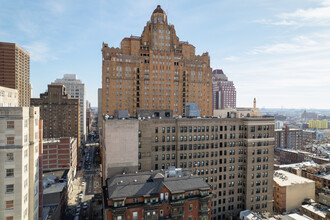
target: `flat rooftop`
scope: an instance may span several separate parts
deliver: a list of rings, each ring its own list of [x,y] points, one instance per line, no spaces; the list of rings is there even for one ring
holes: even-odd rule
[[[322,216],[320,217],[325,218],[327,214],[327,208],[321,209],[319,209],[316,205],[318,204],[314,203],[316,204],[308,204],[300,206],[314,213],[319,216]]]
[[[289,186],[298,184],[313,183],[315,182],[313,181],[303,177],[298,176],[289,172],[282,170],[277,170],[274,172],[273,179],[278,185],[283,186]]]
[[[305,162],[297,163],[289,164],[277,165],[277,167],[281,168],[279,169],[284,168],[294,168],[309,167],[315,167],[318,165],[312,161],[308,161],[310,162]]]

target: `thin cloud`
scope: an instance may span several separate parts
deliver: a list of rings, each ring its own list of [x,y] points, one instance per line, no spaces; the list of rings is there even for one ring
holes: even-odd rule
[[[325,33],[323,34],[317,33],[307,36],[303,35],[292,38],[289,43],[277,43],[270,45],[260,46],[247,53],[248,54],[283,54],[302,53],[307,52],[320,51],[329,50],[330,48],[330,41],[329,37],[330,33]]]
[[[27,45],[23,45],[23,48],[27,49],[27,50],[30,54],[31,59],[32,61],[41,62],[46,62],[51,60],[55,60],[58,58],[55,56],[51,54],[53,54],[51,49],[47,43],[41,42],[34,42],[32,43]]]
[[[282,20],[280,21],[274,21],[270,19],[257,19],[259,20],[254,20],[253,22],[262,24],[271,25],[277,25],[290,26],[297,25],[299,24],[295,21]]]
[[[311,8],[305,9],[298,9],[292,12],[288,13],[283,13],[276,15],[277,19],[264,19],[254,20],[254,22],[264,24],[270,25],[274,25],[293,26],[293,25],[300,26],[329,26],[330,24],[330,1],[328,0],[324,0],[320,2],[320,7]]]
[[[25,34],[26,34],[30,37],[33,37],[38,35],[39,29],[38,24],[30,19],[28,15],[26,13],[22,13],[22,14],[18,16],[19,18],[16,23],[17,23],[17,28]]]
[[[45,8],[49,11],[54,15],[60,15],[62,14],[67,10],[66,3],[65,1],[55,0],[57,1],[53,0],[50,0],[45,2]]]
[[[230,57],[225,57],[224,60],[227,61],[238,61],[239,58],[236,56],[228,56]]]

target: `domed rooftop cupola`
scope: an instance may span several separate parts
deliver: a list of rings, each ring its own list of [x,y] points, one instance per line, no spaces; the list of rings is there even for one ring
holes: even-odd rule
[[[167,24],[167,18],[166,14],[163,9],[162,9],[160,5],[157,5],[157,7],[153,12],[152,16],[151,17],[151,22],[155,24],[159,23],[160,24],[165,24],[163,23]]]
[[[153,13],[164,13],[164,12],[160,5],[157,5],[157,7],[154,11]]]

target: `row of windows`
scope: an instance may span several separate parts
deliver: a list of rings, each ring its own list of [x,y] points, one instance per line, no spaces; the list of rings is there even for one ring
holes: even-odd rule
[[[217,149],[218,147],[218,143],[208,143],[204,144],[198,144],[180,145],[179,151],[193,150],[197,150],[212,149]],[[173,152],[175,149],[175,145],[165,145],[161,146],[155,146],[153,151],[157,152],[161,150],[163,151],[167,150],[168,151],[172,150]],[[220,156],[225,155],[227,155],[227,151],[229,156],[230,155],[235,155],[236,152],[234,148],[233,150],[220,150],[219,153]],[[269,150],[267,149],[258,149],[257,152],[258,156],[261,152],[264,154],[268,154]],[[237,149],[239,155],[243,154],[246,155],[247,153],[246,149]],[[227,147],[227,142],[224,143],[224,144],[220,142],[219,144],[221,149],[223,147],[221,146]],[[229,142],[229,147],[233,147],[235,146],[235,142]],[[139,141],[138,145],[140,149],[142,145]],[[255,155],[255,150],[252,150],[252,155]]]
[[[269,130],[269,125],[263,125],[265,126],[260,125],[258,126],[251,126],[250,129],[251,132],[255,132],[256,128],[258,131],[265,130]]]
[[[215,132],[213,131],[218,132],[218,127],[220,131],[227,131],[227,126],[210,126],[188,126],[190,127],[185,126],[184,127],[180,127],[180,132],[183,133],[187,133],[189,129],[190,134],[192,132],[210,132],[208,131]],[[231,125],[230,127],[230,131],[234,131],[236,130],[236,126],[235,125]],[[241,126],[238,127],[241,129]]]
[[[186,133],[189,131],[190,133],[195,132],[210,132],[208,131],[214,132],[223,131],[227,131],[227,129],[231,131],[236,131],[236,127],[235,125],[231,125],[229,126],[191,126],[187,127],[187,126],[180,127],[180,132],[182,133]],[[164,132],[170,133],[172,129],[172,133],[176,132],[175,131],[175,127],[162,127],[161,129],[162,133],[166,133]],[[244,126],[240,125],[239,126],[239,131],[243,131]],[[155,129],[155,133],[157,133],[159,132],[159,128],[157,126]],[[269,130],[269,126],[264,126],[264,130]],[[255,131],[255,126],[251,126],[251,130]],[[258,131],[259,129],[259,127],[263,127],[262,126],[258,126]],[[246,131],[246,127],[245,125],[245,129]]]
[[[218,137],[218,134],[214,134],[216,135],[211,135],[209,138],[209,135],[203,136],[205,135],[184,136],[180,136],[180,142],[193,141],[215,140],[221,139],[227,139],[227,134],[220,134]],[[172,138],[169,136],[162,136],[162,142],[170,142],[172,139],[173,143],[175,141],[175,137],[173,134]],[[263,146],[268,146],[268,141],[263,141],[265,142],[252,142],[251,145],[254,146],[260,146],[265,145]],[[242,141],[238,141],[238,146],[247,146],[247,143]],[[230,139],[235,139],[236,137],[235,133],[231,134],[229,136]],[[155,142],[159,142],[159,137],[157,136],[155,136]],[[264,138],[269,138],[269,134],[264,134]],[[230,142],[231,145],[235,146],[237,144],[234,142]],[[258,138],[262,138],[262,136],[258,134]],[[141,133],[139,133],[139,137],[141,137]],[[251,137],[254,138],[255,138],[255,136]],[[239,137],[242,138],[242,136]]]

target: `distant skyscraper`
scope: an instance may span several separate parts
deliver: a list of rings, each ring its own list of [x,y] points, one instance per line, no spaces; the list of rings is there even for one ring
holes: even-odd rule
[[[31,92],[30,77],[30,54],[14,43],[8,43],[0,42],[0,86],[2,86],[18,90],[18,106],[25,106],[29,107],[30,105]]]
[[[236,90],[232,81],[228,81],[228,77],[225,75],[221,69],[217,69],[213,71],[213,110],[216,109],[224,109],[228,107],[232,108],[236,108]]]
[[[150,19],[145,26],[141,36],[133,36],[124,38],[121,42],[121,48],[110,47],[104,42],[102,52],[103,61],[102,68],[102,114],[117,114],[119,110],[128,110],[129,114],[135,116],[138,109],[172,109],[175,115],[185,115],[185,107],[186,103],[196,103],[201,115],[212,116],[212,71],[210,67],[210,58],[207,52],[200,55],[195,55],[195,47],[187,42],[180,41],[173,25],[168,24],[167,15],[159,5],[153,12]]]
[[[64,77],[61,79],[57,79],[51,84],[60,84],[65,85],[66,89],[66,93],[70,95],[72,99],[73,98],[78,98],[80,101],[80,125],[81,137],[86,138],[86,89],[85,85],[81,80],[77,79],[77,75],[75,74],[64,74]]]

